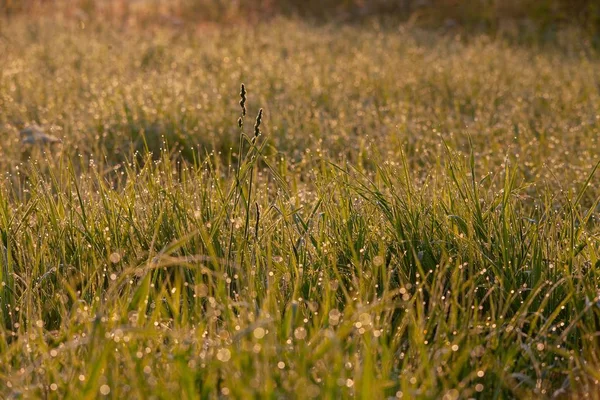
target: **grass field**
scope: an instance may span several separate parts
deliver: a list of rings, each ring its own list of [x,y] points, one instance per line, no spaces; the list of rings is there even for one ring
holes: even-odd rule
[[[409,399],[600,398],[600,170],[600,59],[596,50],[574,29],[561,30],[545,45],[519,45],[501,38],[463,37],[395,26],[315,24],[276,18],[265,24],[222,27],[123,29],[96,22],[17,17],[0,24],[0,398],[157,398],[314,398]],[[20,143],[19,128],[36,122],[64,142],[48,146]]]

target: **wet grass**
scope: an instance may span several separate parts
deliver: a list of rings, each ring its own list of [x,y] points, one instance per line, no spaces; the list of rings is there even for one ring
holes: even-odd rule
[[[313,26],[279,19],[266,25],[198,31],[118,31],[102,25],[16,20],[0,26],[0,282],[0,397],[17,398],[203,398],[503,398],[598,397],[600,330],[598,198],[600,59],[573,31],[560,32],[553,47],[520,47],[483,37],[464,40],[417,31],[371,27]],[[19,143],[18,122],[43,125],[64,142],[46,147]],[[240,83],[246,84],[241,105]]]

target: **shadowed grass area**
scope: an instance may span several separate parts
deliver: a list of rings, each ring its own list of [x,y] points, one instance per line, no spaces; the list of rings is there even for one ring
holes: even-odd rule
[[[218,29],[137,31],[41,19],[25,24],[16,19],[0,26],[0,299],[0,397],[19,398],[172,398],[262,397],[357,398],[462,398],[597,397],[600,345],[598,199],[599,59],[592,47],[571,30],[560,31],[553,46],[524,48],[482,36],[464,41],[428,32],[370,26],[316,26],[280,18],[267,24]],[[51,147],[19,142],[18,124],[39,124],[64,141]]]
[[[400,1],[380,0],[245,0],[230,1],[216,0],[127,0],[0,0],[0,14],[9,17],[21,14],[65,15],[77,19],[98,18],[119,24],[131,24],[164,23],[175,26],[200,22],[237,23],[260,20],[265,21],[277,16],[293,16],[321,22],[361,22],[374,17],[409,22],[420,26],[454,28],[459,27],[468,32],[479,32],[496,33],[518,26],[526,31],[544,36],[559,28],[571,25],[579,27],[589,35],[597,37],[600,20],[600,8],[594,0],[497,0],[475,1],[439,0],[404,0]]]

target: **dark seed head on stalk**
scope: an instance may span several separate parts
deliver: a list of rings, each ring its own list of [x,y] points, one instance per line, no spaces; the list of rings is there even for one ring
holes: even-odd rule
[[[260,133],[260,127],[262,120],[263,111],[262,107],[259,111],[254,128],[254,131],[255,137],[258,137]]]
[[[245,105],[246,99],[246,93],[245,86],[242,82],[241,87],[240,95],[241,99],[239,103],[242,109],[242,116],[245,116],[246,114],[246,109]]]
[[[255,237],[258,242],[259,225],[260,217],[260,211],[259,206],[257,202],[255,202],[256,212],[255,231]]]

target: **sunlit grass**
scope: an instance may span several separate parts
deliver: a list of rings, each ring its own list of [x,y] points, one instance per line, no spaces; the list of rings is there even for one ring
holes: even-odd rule
[[[483,37],[463,41],[430,33],[377,27],[318,27],[282,20],[265,25],[200,31],[117,31],[101,25],[60,24],[45,20],[23,24],[17,20],[0,26],[0,169],[0,397],[51,398],[139,398],[294,397],[425,398],[598,397],[600,342],[598,200],[600,63],[594,50],[563,32],[553,48],[524,48]],[[20,142],[19,122],[50,127],[63,142],[48,146]],[[240,103],[240,83],[244,82],[245,101]]]

